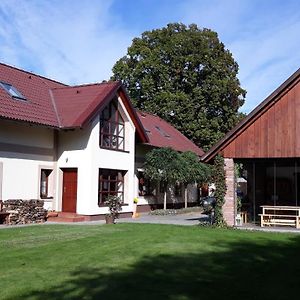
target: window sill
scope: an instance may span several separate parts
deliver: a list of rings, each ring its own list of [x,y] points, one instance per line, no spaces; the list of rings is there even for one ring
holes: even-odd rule
[[[53,199],[53,196],[43,197],[45,196],[39,198],[43,200],[48,199]]]
[[[98,207],[101,208],[108,207],[108,205],[102,204],[98,204]],[[127,203],[125,203],[120,205],[123,207],[124,206],[129,206],[129,204]]]
[[[100,149],[109,150],[113,151],[126,153],[130,153],[130,151],[129,151],[118,149],[111,148],[105,147],[101,146],[103,147],[100,146]]]

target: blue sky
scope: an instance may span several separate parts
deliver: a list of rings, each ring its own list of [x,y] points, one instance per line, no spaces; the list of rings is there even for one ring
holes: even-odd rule
[[[300,67],[300,1],[296,0],[179,0],[70,0],[0,0],[0,61],[70,84],[97,82],[110,78],[112,65],[124,55],[133,38],[139,36],[143,31],[162,27],[171,22],[196,23],[200,28],[205,27],[217,31],[220,39],[231,52],[240,67],[239,77],[243,88],[247,90],[246,102],[241,110],[248,113],[294,72]]]

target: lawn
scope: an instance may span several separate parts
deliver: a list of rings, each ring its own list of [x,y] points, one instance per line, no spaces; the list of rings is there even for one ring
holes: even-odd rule
[[[253,232],[167,225],[134,224],[100,225],[87,226],[79,225],[45,225],[4,229],[0,229],[0,299],[48,299],[52,300],[81,299],[213,299],[298,299],[300,290],[300,235]]]

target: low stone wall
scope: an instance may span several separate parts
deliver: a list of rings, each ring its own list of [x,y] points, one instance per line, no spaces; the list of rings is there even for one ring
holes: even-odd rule
[[[3,202],[3,211],[9,212],[10,214],[7,221],[7,225],[25,224],[34,223],[41,223],[46,220],[47,212],[43,207],[45,202],[41,200],[25,200],[17,199],[15,200],[7,200]]]

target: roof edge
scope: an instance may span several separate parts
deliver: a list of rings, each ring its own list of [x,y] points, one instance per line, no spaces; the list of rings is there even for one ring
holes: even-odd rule
[[[0,62],[0,64],[6,67],[20,71],[24,73],[28,73],[27,74],[35,76],[40,78],[43,79],[56,83],[62,85],[66,87],[70,86],[68,85],[63,83],[57,80],[52,79],[38,74],[34,73],[30,71],[25,70],[11,65],[9,65],[5,63]]]
[[[296,71],[276,89],[256,107],[250,112],[248,116],[247,116],[234,127],[218,142],[207,152],[201,157],[201,161],[207,162],[211,160],[215,155],[233,140],[233,135],[244,129],[251,121],[253,122],[263,113],[271,106],[281,98],[283,93],[285,93],[287,89],[297,84],[300,79],[300,68]]]
[[[127,93],[126,90],[122,84],[121,84],[120,88],[119,88],[121,92],[121,96],[123,93],[124,98],[125,98],[128,105],[128,108],[125,104],[126,109],[127,109],[129,114],[133,121],[135,120],[134,124],[136,128],[137,132],[140,137],[142,143],[148,143],[150,142],[149,138],[141,121],[138,115],[136,110],[133,106]],[[128,109],[129,107],[129,111]],[[130,113],[131,111],[131,115]]]

